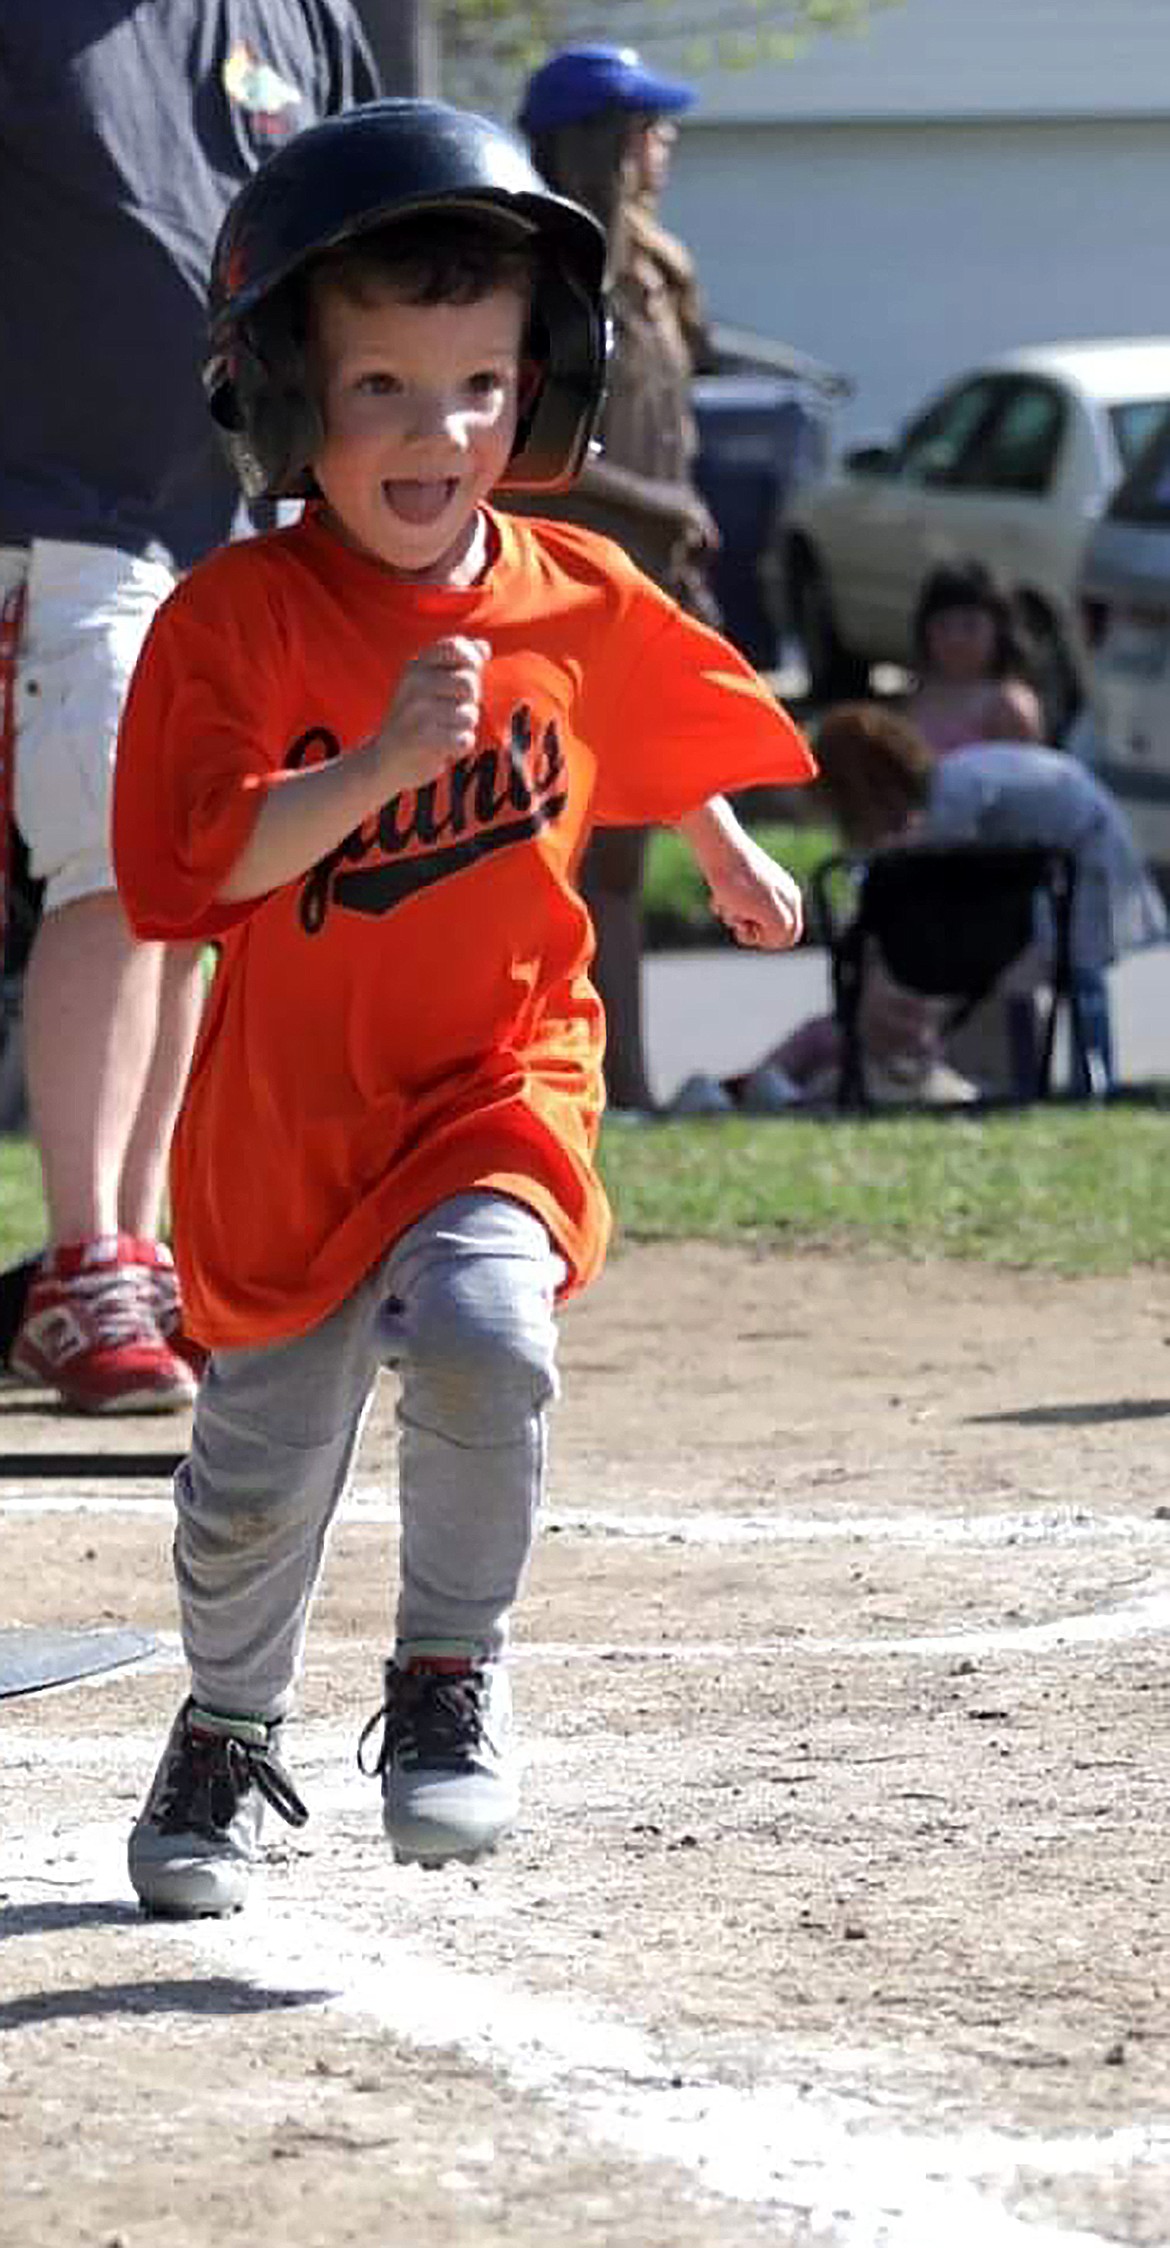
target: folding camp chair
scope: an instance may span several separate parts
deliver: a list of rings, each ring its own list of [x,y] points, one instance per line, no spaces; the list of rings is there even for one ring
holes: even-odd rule
[[[834,1010],[843,1042],[837,1105],[863,1108],[870,1105],[860,1022],[865,981],[876,951],[894,981],[912,991],[948,1002],[944,1037],[959,1029],[1033,944],[1047,917],[1051,958],[1039,1037],[1032,1052],[1020,1055],[1014,1071],[1013,1097],[1022,1100],[1050,1098],[1058,1018],[1063,1008],[1068,1021],[1075,1083],[1094,1093],[1106,1090],[1101,1057],[1091,1049],[1071,963],[1071,920],[1076,867],[1067,853],[1042,847],[913,843],[877,852],[858,872],[855,907],[849,913],[840,905],[841,873],[856,864],[838,855],[818,868],[813,884],[814,911],[830,955]]]

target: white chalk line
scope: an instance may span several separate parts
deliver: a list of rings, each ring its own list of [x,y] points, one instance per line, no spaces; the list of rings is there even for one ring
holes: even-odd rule
[[[544,1534],[572,1534],[624,1543],[670,1543],[701,1546],[865,1542],[969,1548],[1075,1544],[1109,1541],[1170,1545],[1170,1519],[1153,1515],[1096,1515],[1083,1508],[1059,1507],[985,1514],[869,1516],[850,1512],[808,1518],[772,1512],[613,1513],[602,1510],[561,1510],[551,1506],[541,1516]],[[123,1483],[118,1491],[47,1492],[35,1487],[8,1489],[0,1498],[0,1515],[22,1517],[83,1515],[173,1520],[173,1500],[147,1491],[138,1497]],[[398,1504],[377,1487],[356,1487],[338,1509],[337,1523],[398,1527],[401,1519]]]
[[[1030,1544],[1048,1545],[1106,1540],[1169,1542],[1167,1523],[1131,1516],[1096,1517],[1056,1509],[1045,1513],[952,1517],[911,1516],[893,1517],[844,1516],[838,1519],[704,1513],[682,1516],[605,1516],[597,1513],[549,1514],[546,1528],[612,1540],[699,1544],[706,1546],[840,1542],[984,1548]]]
[[[876,1659],[886,1655],[979,1657],[1079,1651],[1133,1641],[1170,1632],[1170,1589],[1161,1586],[1112,1608],[1101,1608],[1041,1623],[963,1628],[957,1631],[901,1636],[827,1636],[801,1632],[762,1640],[630,1642],[614,1641],[515,1642],[509,1660],[521,1664],[634,1663],[700,1666],[757,1660],[783,1663],[789,1668],[800,1659],[848,1654]],[[155,1651],[133,1662],[136,1672],[166,1672],[182,1667],[177,1634],[162,1633]],[[125,1675],[127,1664],[120,1664],[86,1680],[90,1688]]]
[[[445,1912],[432,1876],[395,1872],[369,1836],[368,1807],[358,1835],[351,1787],[324,1790],[318,1800],[354,1822],[355,1848],[347,1862],[348,1922],[320,1905],[270,1895],[239,1920],[150,1929],[258,1991],[305,1994],[307,2004],[376,2024],[400,2042],[425,2050],[449,2049],[572,2117],[595,2140],[644,2161],[666,2161],[721,2199],[784,2212],[826,2228],[843,2248],[961,2248],[1104,2248],[1103,2236],[1016,2217],[994,2196],[1027,2194],[1031,2179],[1095,2179],[1170,2159],[1170,2128],[1129,2126],[1100,2133],[1015,2133],[983,2126],[948,2134],[888,2127],[873,2088],[897,2069],[897,2054],[860,2052],[847,2057],[857,2088],[844,2096],[825,2087],[809,2093],[809,2054],[792,2055],[798,2073],[742,2084],[672,2061],[667,2045],[605,2011],[523,1991],[500,1975],[455,1967],[425,1944],[385,1935],[386,1904],[398,1882]],[[125,1895],[124,1832],[107,1823],[74,1830],[64,1842],[30,1835],[25,1854],[48,1850],[40,1877],[56,1893],[49,1867],[67,1865],[70,1885]],[[353,1910],[369,1927],[353,1928]]]
[[[802,1631],[768,1640],[643,1643],[552,1642],[516,1644],[515,1657],[539,1661],[564,1661],[573,1659],[718,1662],[757,1658],[781,1660],[788,1664],[805,1654],[928,1655],[1029,1654],[1119,1643],[1170,1631],[1170,1588],[1160,1586],[1113,1607],[1099,1608],[1041,1623],[963,1628],[953,1632],[900,1636],[824,1636]]]
[[[1169,1530],[1163,1518],[1102,1515],[1070,1508],[982,1515],[868,1517],[856,1514],[823,1518],[719,1515],[617,1516],[595,1511],[568,1514],[550,1510],[544,1521],[544,1533],[579,1530],[625,1541],[647,1540],[700,1547],[769,1541],[780,1543],[840,1542],[990,1548],[1119,1542],[1132,1545],[1164,1543]],[[1170,1629],[1170,1590],[1157,1585],[1123,1603],[1033,1623],[975,1626],[925,1634],[824,1636],[802,1631],[763,1641],[650,1643],[610,1642],[533,1643],[517,1646],[518,1657],[532,1661],[605,1660],[715,1662],[738,1659],[793,1659],[799,1654],[1008,1655],[1099,1647],[1158,1634]],[[0,1496],[0,1515],[16,1517],[82,1516],[173,1519],[172,1501],[157,1496],[137,1498],[114,1492],[86,1495],[25,1490]],[[339,1509],[338,1526],[398,1524],[399,1509],[380,1492],[359,1487]],[[146,1658],[155,1667],[170,1667],[165,1650],[160,1658]]]

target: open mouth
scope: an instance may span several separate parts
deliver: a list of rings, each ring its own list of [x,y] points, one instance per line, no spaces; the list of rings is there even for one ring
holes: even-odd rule
[[[401,520],[412,525],[425,526],[438,521],[450,505],[458,488],[458,480],[454,478],[428,479],[412,479],[394,478],[384,480],[382,490],[388,505]]]

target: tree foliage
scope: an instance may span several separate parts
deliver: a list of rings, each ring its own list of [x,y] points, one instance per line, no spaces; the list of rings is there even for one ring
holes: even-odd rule
[[[432,0],[445,76],[469,68],[514,73],[528,70],[552,49],[568,40],[608,40],[661,50],[667,46],[678,61],[696,69],[713,66],[744,67],[763,61],[789,58],[816,33],[859,30],[877,9],[900,4],[900,0],[722,0],[612,0],[591,7],[588,0],[492,0]]]

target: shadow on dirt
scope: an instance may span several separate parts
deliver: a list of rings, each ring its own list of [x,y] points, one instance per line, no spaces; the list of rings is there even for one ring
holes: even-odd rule
[[[88,1480],[111,1480],[152,1478],[171,1479],[186,1455],[180,1451],[152,1452],[131,1450],[96,1452],[62,1450],[47,1452],[39,1449],[34,1451],[0,1453],[0,1479],[23,1480],[58,1479],[74,1476]]]
[[[0,1943],[20,1936],[50,1934],[81,1929],[144,1925],[142,1916],[136,1904],[126,1900],[54,1900],[20,1905],[6,1905],[0,1909]]]
[[[1119,1399],[1107,1401],[1091,1401],[1048,1406],[1040,1405],[965,1416],[967,1425],[1065,1426],[1070,1427],[1150,1420],[1170,1416],[1170,1399]]]
[[[261,1990],[228,1978],[213,1977],[143,1983],[130,1982],[84,1986],[53,1993],[34,1993],[0,2004],[0,2034],[56,2021],[110,2017],[178,2014],[239,2016],[322,2004],[336,1994],[322,1990],[295,1991]]]
[[[54,1991],[32,1991],[0,2003],[0,2034],[56,2021],[172,2014],[237,2016],[280,2011],[326,2003],[336,1994],[323,1988],[259,1988],[226,1975],[85,1984]],[[148,1921],[131,1903],[113,1902],[31,1904],[0,1911],[0,1942],[21,1935],[33,1936],[91,1929],[156,1931],[161,1923]]]

